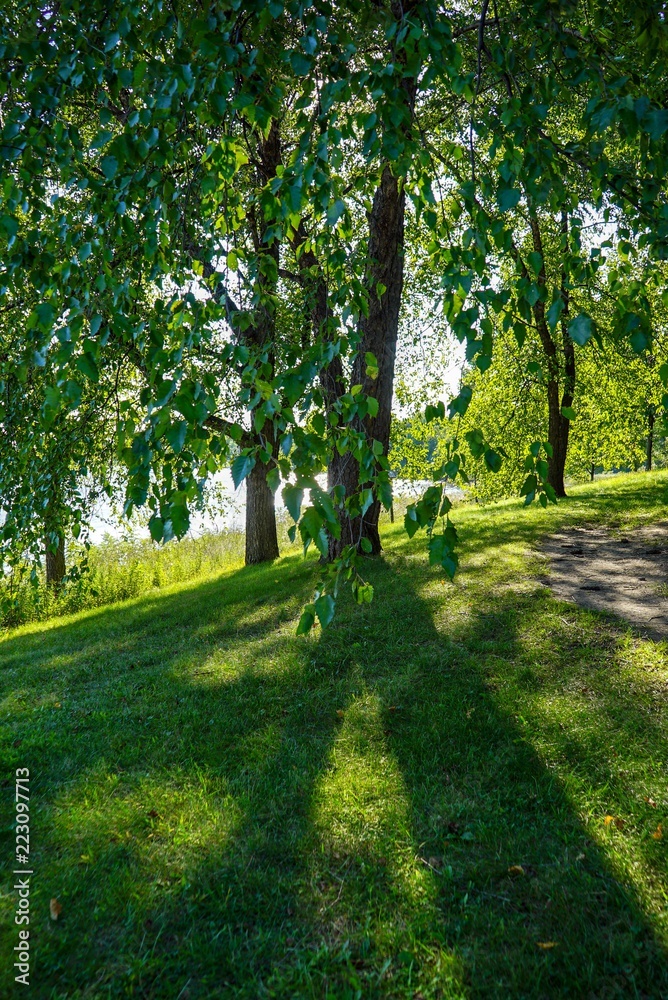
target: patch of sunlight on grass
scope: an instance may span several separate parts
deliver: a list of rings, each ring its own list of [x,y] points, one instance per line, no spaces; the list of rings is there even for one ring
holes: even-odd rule
[[[467,996],[463,960],[435,939],[419,939],[419,928],[437,924],[438,880],[452,878],[452,872],[439,858],[422,857],[414,838],[410,798],[401,770],[388,745],[388,734],[383,728],[382,706],[378,694],[363,689],[342,711],[339,731],[329,754],[329,765],[314,789],[311,820],[318,847],[312,861],[306,908],[313,923],[320,926],[329,948],[339,947],[350,936],[360,912],[367,912],[365,930],[374,947],[385,953],[396,953],[395,973],[419,995],[461,1000]],[[388,979],[387,996],[392,994]]]

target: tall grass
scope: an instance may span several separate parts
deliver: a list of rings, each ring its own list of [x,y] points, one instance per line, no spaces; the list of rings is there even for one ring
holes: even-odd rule
[[[7,628],[126,600],[169,585],[205,577],[243,565],[244,537],[242,532],[221,531],[205,533],[198,537],[189,537],[158,546],[149,539],[130,538],[120,539],[109,536],[90,548],[86,560],[84,547],[73,544],[68,546],[67,557],[70,566],[84,566],[81,574],[70,580],[57,592],[47,588],[43,580],[31,584],[28,575],[6,578],[0,585],[0,627]]]

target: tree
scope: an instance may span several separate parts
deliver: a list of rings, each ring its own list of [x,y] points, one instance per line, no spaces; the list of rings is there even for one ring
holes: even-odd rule
[[[118,353],[130,358],[140,377],[139,409],[120,412],[115,434],[126,469],[126,511],[148,504],[154,539],[182,535],[207,476],[231,461],[238,481],[256,472],[263,510],[271,509],[266,488],[282,478],[302,539],[334,562],[302,624],[329,621],[342,576],[364,597],[356,551],[378,550],[377,509],[391,499],[387,457],[397,330],[403,293],[406,204],[423,228],[430,268],[439,278],[445,317],[480,371],[490,365],[495,317],[516,313],[527,323],[540,305],[550,312],[549,289],[534,256],[528,275],[499,265],[511,257],[518,208],[546,219],[571,208],[579,173],[587,201],[625,226],[651,260],[665,251],[663,216],[667,120],[661,103],[660,47],[641,72],[626,42],[610,63],[604,26],[596,20],[582,33],[582,4],[513,5],[448,14],[432,2],[332,5],[256,0],[214,3],[199,17],[185,3],[107,4],[70,0],[45,8],[15,0],[2,27],[1,148],[6,171],[0,204],[3,257],[0,304],[10,349],[4,373],[48,357],[51,396],[63,410],[73,409],[66,384],[98,380]],[[453,573],[455,534],[437,488],[409,514],[407,525],[428,528],[431,559]],[[290,286],[309,318],[310,334],[295,342],[278,330],[278,301]],[[643,309],[623,300],[616,323],[639,342],[652,334]],[[595,326],[579,312],[568,319],[568,338],[585,341]],[[553,490],[537,453],[530,473],[542,502]],[[265,164],[276,130],[287,137],[290,154]],[[470,396],[466,386],[449,407],[453,415],[464,415]],[[571,245],[563,260],[569,283],[581,255]],[[313,476],[329,465],[331,490],[320,490]],[[446,466],[456,475],[462,459],[454,444]],[[494,466],[499,458],[482,438],[475,444]],[[35,299],[26,318],[19,304],[26,288]],[[615,30],[622,31],[622,7],[613,6]],[[230,286],[234,273],[243,278],[234,302]],[[246,135],[259,160],[251,164],[244,143]],[[306,488],[312,503],[301,510]],[[433,532],[440,513],[444,531]]]
[[[659,372],[659,360],[636,355],[625,342],[615,345],[608,339],[599,344],[593,339],[579,354],[577,386],[573,401],[568,452],[565,471],[575,481],[593,477],[595,472],[639,468],[646,456],[648,404],[658,414],[662,412],[664,391]],[[485,374],[471,372],[467,377],[475,382],[475,391],[461,430],[465,437],[479,427],[484,435],[505,456],[503,467],[495,474],[480,461],[475,466],[469,458],[467,468],[474,481],[473,493],[484,501],[519,494],[526,477],[525,460],[536,435],[547,433],[549,414],[543,374],[541,344],[535,332],[529,337],[521,352],[513,334],[500,332],[496,341],[493,365]],[[656,349],[662,350],[660,330]]]

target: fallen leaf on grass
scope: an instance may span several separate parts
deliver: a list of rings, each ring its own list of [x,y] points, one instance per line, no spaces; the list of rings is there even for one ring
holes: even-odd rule
[[[663,834],[662,831],[662,825],[663,824],[659,823],[655,832],[652,833],[652,838],[657,840],[662,839]]]
[[[614,825],[617,829],[621,830],[625,827],[625,822],[623,819],[610,815],[606,815],[604,819],[605,826],[610,827],[608,826]]]
[[[513,865],[508,868],[508,874],[515,876],[525,875],[524,868],[520,865]]]
[[[62,906],[59,902],[57,898],[51,898],[49,906],[50,915],[52,920],[58,920],[59,916],[62,911]]]
[[[545,942],[536,942],[538,947],[544,950],[548,950],[553,948],[557,946],[559,942],[551,941]]]
[[[645,796],[644,801],[653,808],[657,808],[657,803],[650,797],[646,797]]]
[[[339,718],[343,718],[345,714],[344,710],[340,709],[339,708],[336,712],[336,714]]]

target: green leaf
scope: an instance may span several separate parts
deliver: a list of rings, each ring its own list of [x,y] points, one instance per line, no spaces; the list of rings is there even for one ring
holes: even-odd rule
[[[642,330],[636,330],[629,338],[632,347],[635,353],[640,354],[648,348],[650,342],[648,337]]]
[[[646,130],[652,140],[658,140],[668,129],[668,109],[652,110],[647,116],[646,123]]]
[[[49,329],[53,322],[54,314],[54,310],[51,304],[47,302],[45,302],[38,305],[35,310],[39,324],[45,329]]]
[[[95,383],[99,382],[99,371],[96,363],[92,356],[88,353],[84,353],[79,355],[76,361],[76,367],[91,381]]]
[[[409,538],[412,538],[417,532],[421,526],[418,520],[417,513],[415,505],[410,505],[406,511],[404,519],[404,526]]]
[[[165,436],[176,455],[180,453],[183,447],[187,433],[188,426],[186,420],[178,420],[170,425],[165,432]]]
[[[323,520],[321,516],[314,507],[309,507],[304,513],[299,524],[299,528],[305,551],[312,540],[322,555],[326,557],[328,554],[328,540],[326,532],[323,525]]]
[[[577,414],[573,407],[562,407],[561,410],[562,415],[569,421],[576,419]]]
[[[379,408],[378,400],[372,396],[368,396],[366,401],[367,403],[367,408],[369,416],[373,418],[377,417]]]
[[[283,501],[288,511],[296,523],[299,519],[304,490],[294,485],[286,485],[282,491],[282,495]]]
[[[327,223],[330,227],[334,227],[345,210],[345,204],[342,200],[338,199],[327,209]]]
[[[437,404],[428,404],[425,409],[425,422],[429,423],[435,419],[445,419],[445,404],[440,400]]]
[[[254,457],[250,455],[240,454],[233,462],[231,468],[231,472],[235,488],[237,489],[241,483],[245,480],[255,465],[256,461]]]
[[[296,632],[297,635],[307,634],[312,628],[315,622],[315,608],[313,604],[308,604],[304,610],[300,618]]]
[[[112,131],[104,130],[100,130],[95,137],[90,145],[90,149],[96,149],[101,148],[109,142],[113,137]]]
[[[495,473],[499,471],[502,465],[502,458],[500,454],[491,449],[486,449],[484,456],[484,460],[486,465],[489,470]]]
[[[115,157],[110,155],[102,158],[100,162],[100,167],[107,180],[112,180],[116,174],[118,169],[118,161]]]
[[[324,629],[330,624],[334,616],[336,607],[334,599],[331,595],[327,594],[318,598],[315,602],[315,611],[321,626]]]
[[[49,426],[53,421],[60,408],[61,402],[61,394],[60,389],[56,386],[48,386],[45,390],[44,396],[45,396],[42,408],[42,413],[45,423]]]
[[[157,515],[153,515],[149,521],[149,530],[152,539],[157,542],[162,541],[164,530],[163,520]]]
[[[278,468],[274,465],[267,474],[267,484],[273,493],[275,494],[280,484],[280,473]]]
[[[312,60],[305,55],[294,50],[290,55],[290,62],[294,73],[298,76],[306,76],[311,72],[312,66]]]
[[[465,415],[472,397],[472,390],[470,386],[464,386],[460,391],[459,395],[452,400],[449,404],[448,410],[451,418],[457,414],[461,416]]]
[[[498,202],[500,210],[504,212],[517,206],[521,197],[521,193],[519,189],[511,187],[499,188],[498,197]]]
[[[537,488],[537,478],[534,474],[530,474],[526,479],[520,491],[520,496],[526,496],[530,495],[533,497]]]
[[[366,376],[374,380],[378,377],[379,369],[377,360],[374,354],[370,352],[365,352],[365,359],[366,367],[365,372]]]
[[[580,346],[584,346],[592,336],[593,330],[593,326],[591,318],[586,313],[581,313],[571,321],[568,327],[568,333],[572,340]]]
[[[548,324],[551,330],[554,330],[565,305],[564,300],[560,294],[553,302],[547,312],[546,316]]]
[[[0,219],[0,224],[6,233],[11,244],[17,235],[18,229],[18,222],[14,217],[7,215],[3,215]]]
[[[353,591],[355,599],[358,604],[371,603],[373,599],[374,589],[370,583],[364,583],[354,586]]]
[[[543,265],[543,258],[539,251],[533,251],[528,254],[528,261],[533,273],[538,277],[540,273]]]

